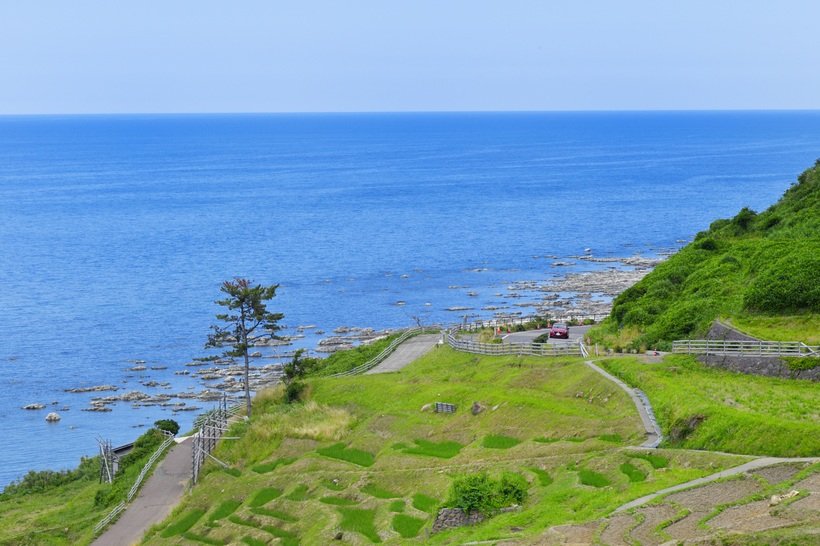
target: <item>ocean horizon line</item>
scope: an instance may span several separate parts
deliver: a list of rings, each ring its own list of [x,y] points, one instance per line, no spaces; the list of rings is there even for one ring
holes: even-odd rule
[[[285,111],[217,111],[209,112],[193,111],[189,112],[175,111],[94,112],[46,112],[0,113],[0,118],[70,118],[93,117],[185,117],[272,116],[338,116],[425,115],[468,115],[473,114],[488,115],[557,114],[742,114],[794,113],[799,114],[820,113],[820,108],[682,108],[616,109],[562,109],[546,110],[524,109],[498,110],[491,109],[437,110],[323,110]]]

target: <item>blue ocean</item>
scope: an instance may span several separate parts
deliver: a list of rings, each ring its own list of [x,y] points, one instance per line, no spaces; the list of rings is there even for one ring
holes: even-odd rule
[[[804,169],[820,157],[820,112],[504,113],[0,117],[0,415],[4,438],[0,454],[0,487],[34,469],[73,467],[83,455],[95,455],[98,437],[121,444],[132,440],[156,419],[172,416],[188,429],[195,413],[117,403],[106,413],[84,412],[95,393],[69,394],[64,389],[110,384],[124,391],[175,392],[203,389],[195,377],[175,374],[203,353],[222,281],[239,276],[281,286],[270,308],[284,313],[289,330],[309,324],[328,333],[341,326],[392,328],[411,326],[415,321],[453,323],[464,317],[448,308],[469,308],[476,317],[511,283],[582,270],[591,264],[570,265],[558,272],[550,263],[589,251],[599,257],[653,256],[678,247],[717,218],[732,216],[744,205],[759,210],[774,202]],[[314,348],[319,336],[311,333],[293,345]],[[59,423],[45,423],[48,411],[61,413]],[[35,402],[47,406],[41,410],[20,409]],[[143,361],[147,371],[133,371],[134,361]],[[147,378],[170,386],[146,387]]]

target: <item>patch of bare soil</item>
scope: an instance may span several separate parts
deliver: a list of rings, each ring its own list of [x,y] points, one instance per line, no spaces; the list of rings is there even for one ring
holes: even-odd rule
[[[586,546],[594,544],[594,537],[599,525],[598,520],[584,524],[578,524],[558,526],[550,529],[538,541],[534,543],[540,546],[557,545],[572,546]]]
[[[737,532],[750,532],[767,530],[795,524],[792,520],[773,515],[769,500],[765,499],[734,507],[728,508],[707,523],[711,529],[725,529]]]
[[[760,477],[767,481],[771,485],[778,484],[791,478],[806,465],[783,464],[783,465],[772,466],[756,470],[750,472],[750,474]]]
[[[707,513],[717,506],[738,501],[760,491],[762,487],[752,478],[744,477],[744,478],[723,482],[710,484],[670,495],[665,499],[682,506],[693,512]]]
[[[820,524],[820,493],[811,493],[811,494],[788,505],[782,509],[781,516],[798,521],[803,521],[812,519],[818,519]]]
[[[804,490],[817,494],[820,494],[820,471],[813,474],[796,483],[791,489]]]
[[[676,540],[685,540],[707,536],[709,531],[699,528],[698,524],[700,519],[705,516],[707,512],[691,512],[688,516],[666,528],[665,531],[669,536]]]
[[[631,515],[618,515],[607,520],[608,524],[601,535],[601,542],[608,546],[630,546],[631,543],[625,539],[627,533],[635,524],[635,518]]]
[[[664,540],[656,533],[655,529],[662,523],[672,518],[677,514],[677,510],[673,506],[666,504],[647,507],[636,510],[641,515],[645,518],[643,522],[631,531],[630,535],[643,546],[655,546],[661,544]]]

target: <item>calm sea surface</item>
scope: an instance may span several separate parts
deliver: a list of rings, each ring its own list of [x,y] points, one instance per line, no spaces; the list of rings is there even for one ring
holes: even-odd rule
[[[202,389],[194,379],[173,374],[202,353],[221,281],[240,275],[282,286],[271,307],[285,313],[287,326],[314,324],[329,332],[339,326],[401,327],[411,325],[413,315],[432,321],[455,322],[462,317],[446,307],[486,305],[509,282],[555,276],[547,254],[565,258],[592,247],[595,256],[649,255],[678,245],[719,217],[732,216],[742,205],[760,209],[775,201],[803,169],[820,157],[820,113],[641,113],[0,117],[0,417],[4,440],[0,446],[0,487],[21,476],[27,469],[74,467],[81,455],[95,453],[97,436],[125,444],[158,418],[175,416],[187,429],[194,415],[118,404],[111,413],[84,413],[92,394],[68,394],[63,389],[103,384],[155,393]],[[165,370],[129,372],[135,358]],[[143,387],[147,379],[172,382],[172,389]],[[44,416],[55,409],[63,416],[59,424],[46,424]],[[48,405],[38,412],[19,409],[30,402]],[[300,343],[312,347],[317,339],[309,336]]]

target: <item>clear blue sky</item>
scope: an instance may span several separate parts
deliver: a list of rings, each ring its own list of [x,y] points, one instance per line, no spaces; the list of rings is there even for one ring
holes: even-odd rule
[[[685,0],[472,1],[450,0],[301,0],[297,1],[257,0],[24,1],[0,0],[0,113],[221,112],[664,109],[820,109],[820,0]]]

